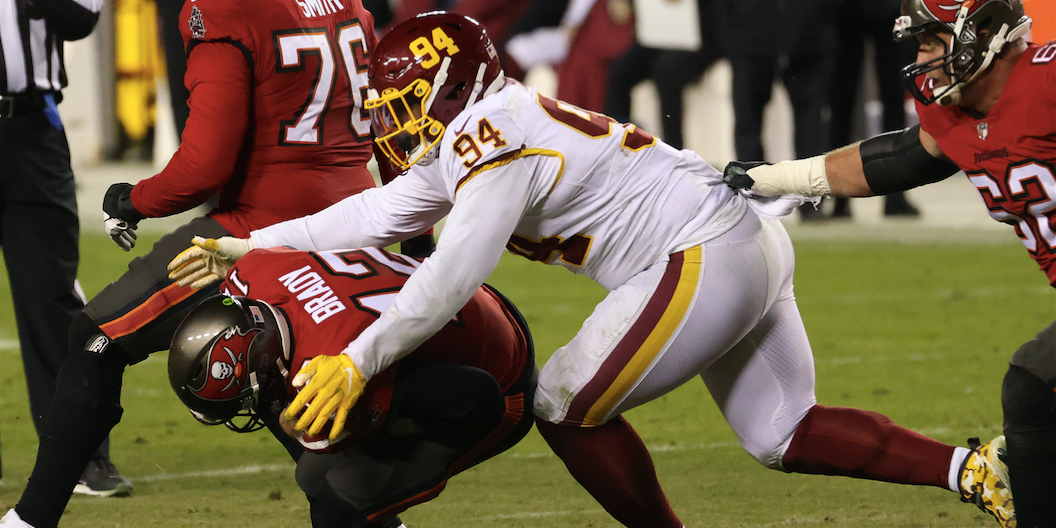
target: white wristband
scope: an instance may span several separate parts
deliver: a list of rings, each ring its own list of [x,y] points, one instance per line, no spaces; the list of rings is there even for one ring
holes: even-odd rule
[[[751,169],[746,172],[755,182],[752,187],[752,191],[764,196],[776,196],[792,194],[807,196],[822,196],[831,193],[827,178],[825,164],[825,154],[810,158],[791,161],[785,161],[770,165],[762,165]]]

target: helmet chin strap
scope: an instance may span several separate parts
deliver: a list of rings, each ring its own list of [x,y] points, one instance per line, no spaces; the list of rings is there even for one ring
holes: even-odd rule
[[[960,88],[971,79],[970,78],[952,82],[941,92],[936,94],[936,102],[941,106],[951,106],[959,103],[961,97]],[[961,38],[969,10],[974,4],[975,0],[966,0],[960,7],[953,32],[953,41],[950,46],[952,50],[957,41],[961,41]]]
[[[429,165],[438,158],[439,154],[439,142],[431,148],[420,157],[415,163],[416,165],[425,166]],[[423,148],[420,144],[411,154],[414,155]]]
[[[284,314],[280,312],[268,303],[261,301],[257,301],[268,307],[276,321],[282,348],[282,358],[276,358],[276,364],[284,378],[289,373],[286,366],[291,360],[291,335],[288,322]]]
[[[502,70],[500,70],[496,78],[489,86],[484,92],[483,97],[491,95],[497,92],[503,88],[506,82],[506,79]]]
[[[446,83],[451,62],[450,56],[445,56],[435,77],[431,85],[431,89],[423,106],[423,116],[428,115],[437,93],[440,88]],[[424,153],[415,163],[417,165],[430,165],[438,156],[438,152],[439,144],[432,147],[429,151]],[[418,144],[409,154],[409,158],[413,159],[419,155],[425,147],[423,144]]]
[[[445,56],[437,73],[432,83],[430,92],[423,106],[423,115],[427,115],[429,112],[439,89],[446,83],[451,62],[450,56]]]
[[[499,91],[505,83],[504,73],[500,71],[496,78],[485,90],[482,82],[487,69],[487,63],[480,63],[477,72],[472,90],[466,101],[463,111],[471,106],[481,97],[485,97]],[[428,112],[438,90],[447,81],[447,73],[451,61],[450,57],[445,57],[435,78],[429,95],[425,104],[425,111]],[[424,166],[429,165],[438,158],[439,145],[437,144],[419,158],[416,164]],[[410,153],[411,157],[417,156],[424,146],[420,145]]]

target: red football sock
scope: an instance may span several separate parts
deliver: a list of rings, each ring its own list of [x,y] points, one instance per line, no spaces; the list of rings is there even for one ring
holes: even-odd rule
[[[898,483],[935,486],[948,489],[949,470],[955,447],[943,444],[895,424],[887,417],[877,413],[855,409],[827,407],[816,405],[808,413],[798,427],[783,460],[784,467],[789,472],[846,476]]]
[[[581,427],[558,425],[537,418],[538,429],[553,450],[564,462],[572,476],[619,522],[630,528],[682,528],[682,524],[671,508],[658,482],[651,457],[643,442],[628,422],[621,416],[597,427]]]

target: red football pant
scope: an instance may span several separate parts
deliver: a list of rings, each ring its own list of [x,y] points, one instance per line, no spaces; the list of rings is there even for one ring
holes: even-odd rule
[[[671,508],[659,484],[650,454],[638,435],[627,421],[621,416],[595,428],[557,425],[540,419],[536,421],[540,433],[565,464],[571,474],[616,520],[630,528],[682,528],[682,524]]]
[[[895,424],[887,417],[877,413],[863,410],[815,405],[797,427],[790,445],[782,460],[787,472],[845,476],[898,483],[935,486],[948,489],[949,470],[955,447],[943,444]]]

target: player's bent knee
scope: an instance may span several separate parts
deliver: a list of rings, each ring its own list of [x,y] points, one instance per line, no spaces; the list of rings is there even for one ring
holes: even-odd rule
[[[1001,394],[1006,434],[1013,434],[1022,429],[1034,429],[1040,426],[1056,427],[1056,396],[1043,380],[1024,368],[1011,364],[1003,381]]]
[[[72,353],[86,349],[92,337],[101,332],[100,328],[89,316],[82,312],[72,322],[68,335],[68,350]]]
[[[362,512],[335,492],[330,483],[327,474],[331,466],[329,461],[333,456],[308,453],[302,456],[297,466],[295,477],[298,484],[309,500],[311,521],[314,528],[364,528],[373,527]]]
[[[120,396],[124,369],[128,362],[125,353],[107,337],[83,312],[71,326],[70,337],[71,352],[61,366],[57,376],[55,401],[78,408],[95,410],[101,412],[116,424],[121,415]]]
[[[533,413],[537,419],[556,424],[562,422],[565,418],[574,419],[574,417],[566,416],[568,397],[563,398],[559,398],[558,395],[570,393],[568,388],[556,386],[544,377],[540,377],[535,393],[533,404]]]
[[[120,396],[124,364],[105,356],[88,352],[74,353],[64,361],[58,373],[56,384],[55,403],[81,409],[99,412],[115,424],[119,421],[121,413]]]
[[[793,419],[765,421],[755,424],[755,427],[747,430],[738,430],[739,445],[751,456],[765,468],[784,471],[783,459],[798,431],[810,427],[811,417],[810,409],[802,413],[804,417],[797,421]]]
[[[752,443],[746,439],[741,438],[739,443],[744,450],[758,462],[767,469],[783,470],[782,459],[788,448],[792,436],[790,433],[784,440],[778,443],[774,442],[768,443],[764,445],[757,445]]]

